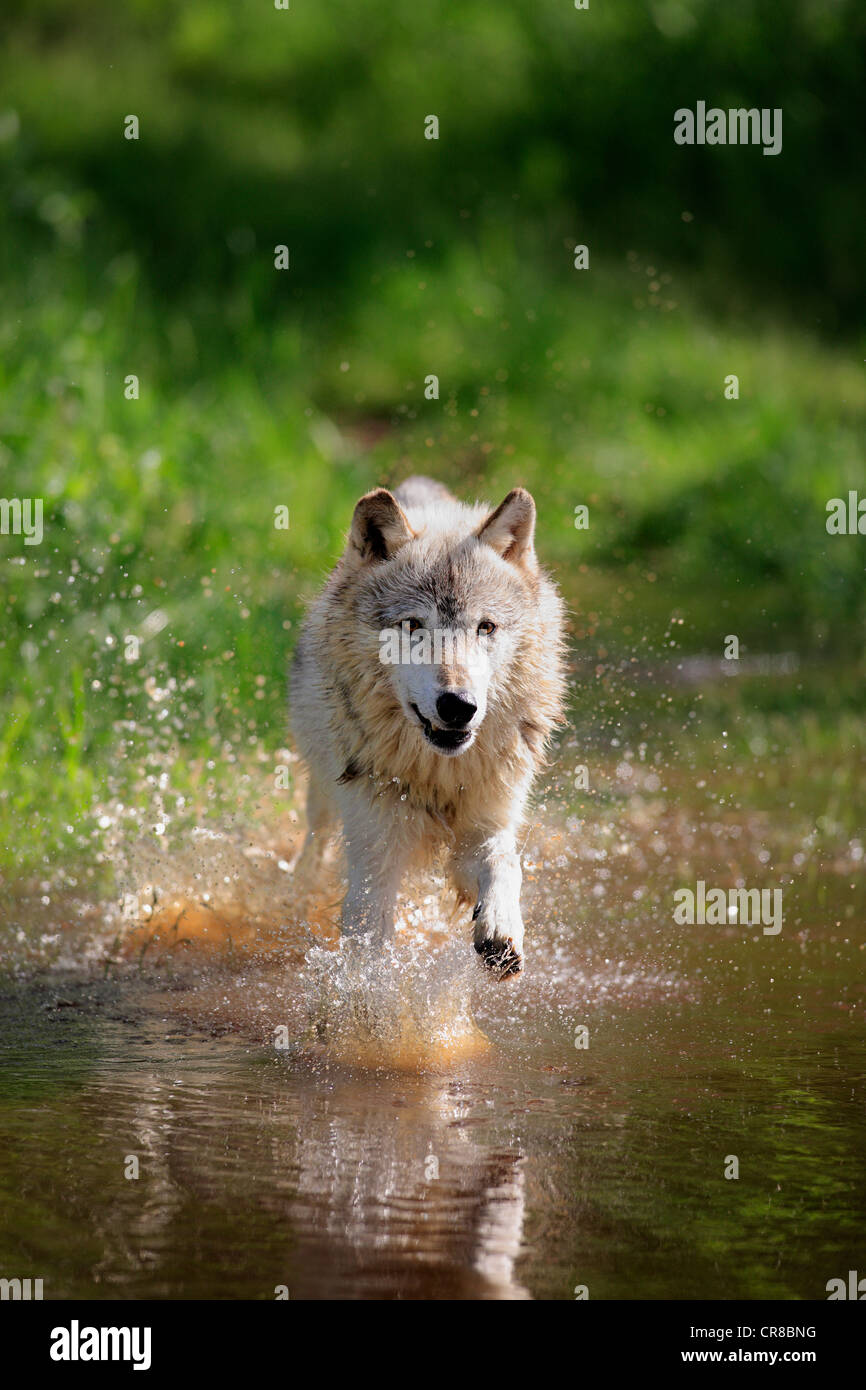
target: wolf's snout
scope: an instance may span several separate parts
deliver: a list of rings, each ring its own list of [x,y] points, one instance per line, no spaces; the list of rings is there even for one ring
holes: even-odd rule
[[[437,698],[436,705],[437,714],[444,725],[453,728],[464,728],[470,723],[477,710],[477,704],[472,695],[466,691],[445,691]]]

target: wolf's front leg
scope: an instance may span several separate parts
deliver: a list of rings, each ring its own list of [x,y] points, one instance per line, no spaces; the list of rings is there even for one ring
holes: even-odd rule
[[[473,913],[475,949],[489,968],[502,980],[521,973],[523,965],[523,948],[524,928],[520,908],[522,873],[513,830],[506,829],[478,838],[462,846],[455,863],[458,882],[465,891],[472,891],[477,898]]]
[[[315,772],[311,770],[307,796],[307,814],[308,828],[303,847],[294,867],[293,885],[298,893],[304,893],[321,889],[323,875],[339,824],[339,819],[336,805],[316,776]]]
[[[393,936],[396,901],[409,856],[409,849],[400,833],[364,797],[350,793],[340,797],[344,824],[348,886],[341,913],[341,934],[353,937],[373,933],[375,940],[382,941]]]

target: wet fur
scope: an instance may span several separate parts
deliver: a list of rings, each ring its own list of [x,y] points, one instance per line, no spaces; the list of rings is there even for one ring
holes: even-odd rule
[[[543,761],[549,735],[561,718],[564,683],[562,664],[563,604],[553,583],[536,564],[533,542],[535,509],[530,495],[518,488],[494,511],[485,504],[464,505],[431,479],[410,479],[392,494],[380,488],[359,501],[344,554],[305,618],[291,672],[291,717],[296,742],[309,771],[308,833],[297,871],[300,881],[315,879],[339,830],[343,832],[350,883],[342,911],[342,932],[387,935],[393,930],[394,903],[404,875],[444,849],[459,899],[474,903],[475,948],[500,975],[516,974],[522,966],[523,928],[519,907],[520,869],[516,840],[533,778]],[[434,608],[441,627],[458,627],[490,608],[512,655],[486,687],[486,710],[468,749],[448,757],[429,744],[394,685],[395,672],[379,660],[380,636],[414,605]],[[425,675],[442,689],[455,688],[468,678],[446,662]]]

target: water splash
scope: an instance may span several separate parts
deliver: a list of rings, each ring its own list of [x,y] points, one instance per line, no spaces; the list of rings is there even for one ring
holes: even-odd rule
[[[330,1058],[351,1064],[410,1070],[426,1069],[485,1052],[490,1045],[473,1020],[471,998],[477,967],[463,940],[448,939],[439,945],[418,928],[404,930],[381,946],[363,938],[342,940],[336,951],[317,946],[307,952],[301,978],[305,990],[311,1035]]]

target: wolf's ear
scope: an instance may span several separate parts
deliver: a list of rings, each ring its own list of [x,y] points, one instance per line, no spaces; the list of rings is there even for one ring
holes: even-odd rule
[[[413,539],[415,535],[404,513],[391,492],[382,487],[363,496],[356,505],[350,531],[348,553],[363,562],[377,562],[387,560],[408,541]]]
[[[534,535],[536,511],[534,501],[530,493],[521,486],[512,490],[498,507],[483,524],[477,533],[479,539],[488,544],[504,559],[527,568],[535,568]]]

